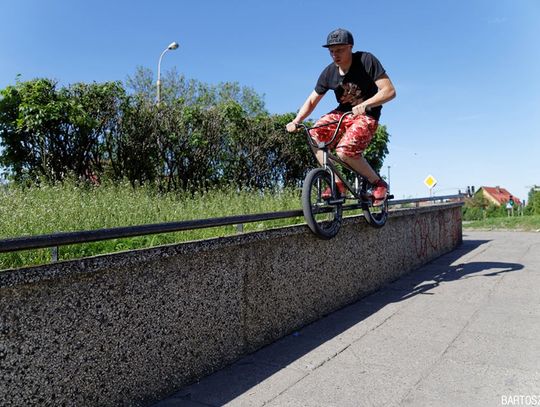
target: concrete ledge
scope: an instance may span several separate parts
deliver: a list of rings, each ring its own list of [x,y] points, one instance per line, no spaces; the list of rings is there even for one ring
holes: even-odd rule
[[[461,204],[448,204],[393,212],[386,226],[378,230],[370,228],[361,217],[346,219],[338,236],[330,241],[319,240],[303,225],[203,241],[128,252],[0,273],[0,391],[5,406],[36,405],[147,405],[168,395],[171,391],[214,371],[288,333],[354,301],[454,248],[461,243]]]

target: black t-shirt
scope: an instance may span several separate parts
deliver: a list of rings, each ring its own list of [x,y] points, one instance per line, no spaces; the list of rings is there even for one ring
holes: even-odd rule
[[[381,77],[385,72],[385,70],[377,58],[369,52],[358,51],[353,54],[353,63],[345,76],[340,75],[339,68],[333,63],[327,66],[322,72],[315,87],[315,91],[321,95],[326,93],[329,89],[334,90],[336,99],[340,105],[335,109],[342,112],[351,111],[353,106],[357,105],[373,96],[378,90],[375,81]],[[382,107],[379,106],[374,108],[367,114],[379,121]]]

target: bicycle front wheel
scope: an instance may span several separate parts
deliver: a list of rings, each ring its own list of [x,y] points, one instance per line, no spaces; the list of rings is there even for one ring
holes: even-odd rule
[[[340,228],[342,220],[342,203],[329,203],[332,199],[329,192],[331,189],[331,178],[329,173],[321,168],[317,168],[310,171],[305,179],[302,191],[302,203],[304,216],[309,227],[317,236],[323,239],[329,239],[335,236],[338,232]]]

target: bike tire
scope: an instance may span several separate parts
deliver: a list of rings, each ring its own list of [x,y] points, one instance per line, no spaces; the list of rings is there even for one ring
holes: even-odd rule
[[[364,199],[360,202],[362,208],[365,219],[369,225],[375,228],[380,228],[384,226],[388,218],[388,199],[385,199],[382,205],[378,206],[373,206],[373,202],[372,199]],[[363,196],[371,196],[367,182],[363,182],[361,194]]]
[[[322,199],[323,191],[331,185],[331,178],[329,173],[321,167],[310,171],[306,176],[302,190],[302,204],[304,216],[307,223],[312,232],[322,239],[331,239],[337,234],[341,226],[342,220],[342,203],[336,203],[330,204],[328,199]]]

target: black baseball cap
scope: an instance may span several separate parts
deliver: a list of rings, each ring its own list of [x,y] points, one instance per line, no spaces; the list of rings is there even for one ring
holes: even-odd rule
[[[345,44],[350,45],[354,45],[354,41],[353,36],[349,31],[344,29],[339,28],[329,33],[327,39],[327,43],[322,47],[329,47],[333,45],[340,45]]]

